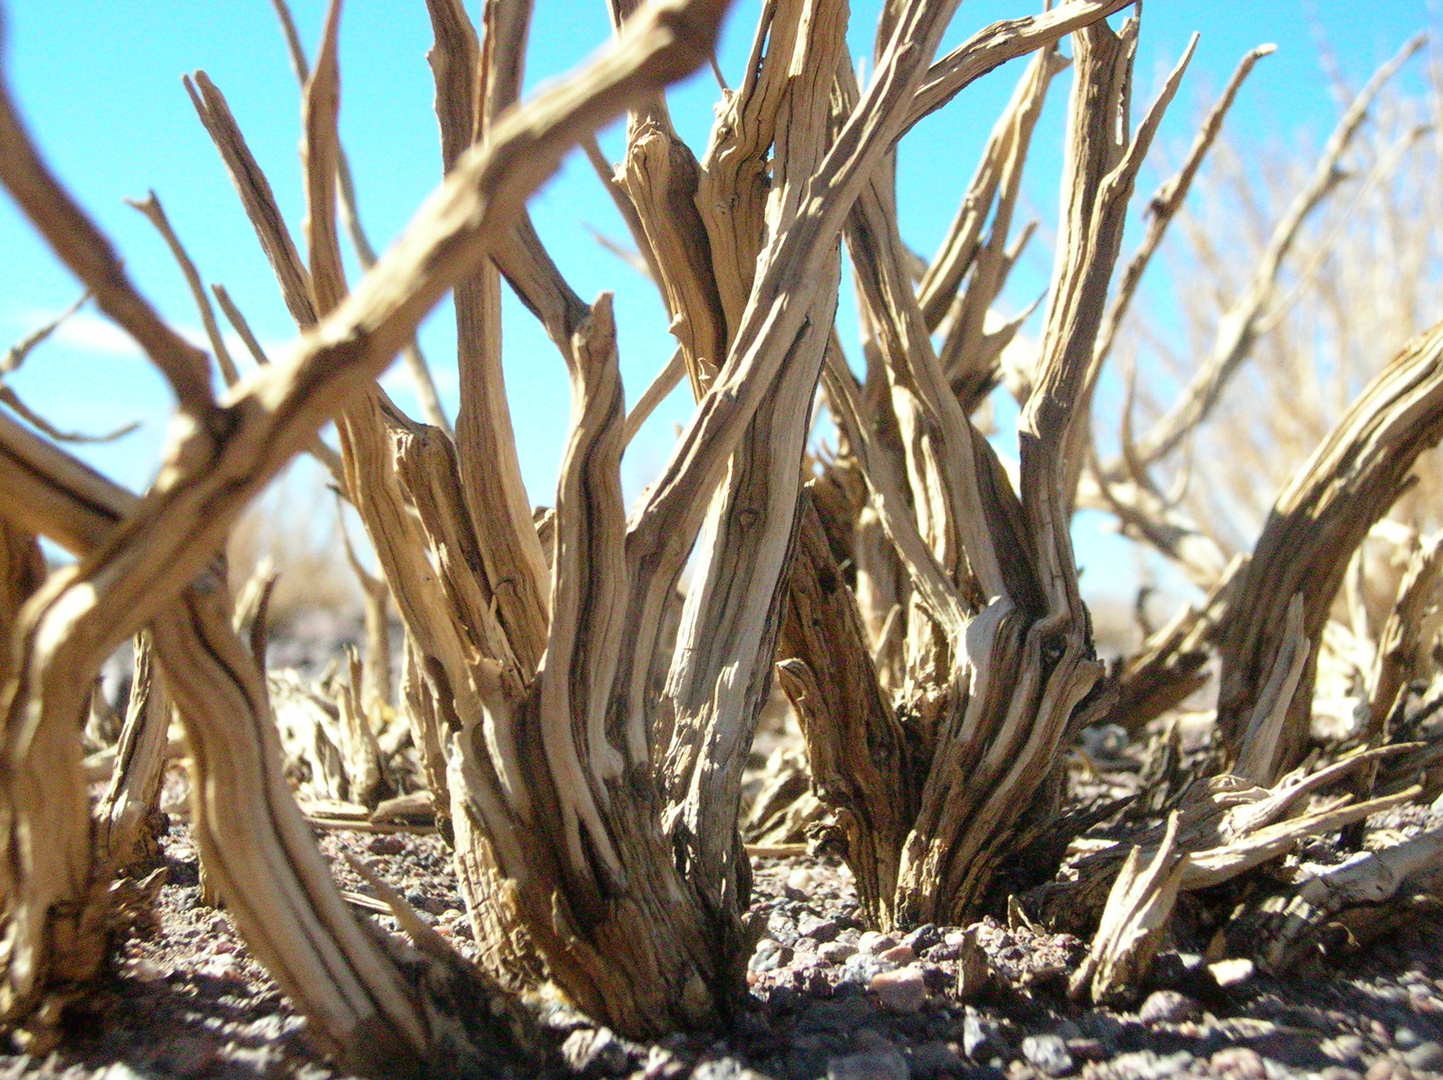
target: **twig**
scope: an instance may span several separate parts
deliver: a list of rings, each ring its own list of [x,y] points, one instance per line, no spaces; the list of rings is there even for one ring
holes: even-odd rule
[[[175,233],[156,194],[152,189],[144,200],[125,199],[126,203],[147,218],[161,235],[182,271],[199,313],[209,341],[227,387],[232,386],[238,381],[239,375],[220,332],[196,267]]]
[[[0,361],[0,375],[9,374],[18,369],[33,349],[46,340],[67,320],[79,311],[82,306],[92,297],[88,290],[62,312],[28,334],[11,347]]]

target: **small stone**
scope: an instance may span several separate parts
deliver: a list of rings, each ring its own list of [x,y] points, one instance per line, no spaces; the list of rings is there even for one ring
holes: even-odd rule
[[[909,1080],[910,1070],[906,1059],[896,1049],[882,1051],[874,1051],[830,1058],[827,1063],[827,1080]]]
[[[796,868],[789,873],[783,885],[783,892],[789,899],[806,901],[810,899],[816,882],[811,872],[805,868]]]
[[[1194,1060],[1193,1055],[1185,1050],[1166,1055],[1159,1055],[1147,1049],[1118,1055],[1110,1064],[1110,1070],[1115,1076],[1132,1080],[1163,1080],[1188,1070]]]
[[[562,1058],[574,1072],[583,1072],[591,1076],[617,1076],[626,1072],[629,1065],[629,1055],[626,1049],[609,1028],[603,1027],[597,1029],[579,1028],[568,1035],[561,1047]]]
[[[719,1059],[706,1061],[697,1065],[692,1075],[692,1080],[766,1080],[762,1075],[747,1068],[733,1058],[725,1057]]]
[[[1365,1080],[1411,1080],[1412,1074],[1411,1070],[1403,1063],[1384,1057],[1380,1057],[1373,1062],[1365,1073]]]
[[[136,957],[126,962],[123,968],[124,974],[144,982],[158,982],[166,977],[167,971],[154,961],[144,957]]]
[[[874,931],[866,931],[860,937],[857,944],[859,952],[870,955],[877,956],[899,944],[894,937]]]
[[[221,981],[235,982],[244,981],[244,977],[240,964],[234,957],[227,955],[221,955],[213,958],[200,967],[199,973],[204,976]]]
[[[855,945],[839,941],[832,941],[820,946],[817,951],[820,958],[828,963],[839,964],[846,960],[857,952]]]
[[[1069,1053],[1075,1060],[1090,1061],[1100,1061],[1109,1056],[1107,1049],[1101,1041],[1095,1038],[1084,1037],[1066,1038],[1066,1046]]]
[[[643,1073],[643,1080],[672,1080],[688,1072],[686,1065],[667,1049],[659,1045],[652,1045],[649,1050],[647,1060]]]
[[[907,934],[903,937],[901,943],[911,947],[916,953],[920,954],[933,947],[943,943],[943,936],[941,930],[934,924],[929,923],[918,927]]]
[[[965,1055],[974,1062],[1001,1051],[1001,1043],[995,1022],[980,1013],[969,1005],[964,1015],[962,1044]]]
[[[216,914],[209,922],[208,927],[209,931],[214,934],[229,934],[231,929],[230,923],[226,916],[222,914]]]
[[[1228,987],[1242,984],[1251,978],[1255,972],[1255,964],[1251,959],[1243,958],[1221,960],[1208,965],[1208,970],[1220,987]]]
[[[831,942],[837,938],[841,928],[834,919],[825,919],[810,915],[806,915],[798,920],[797,928],[800,936],[810,938],[820,944]]]
[[[1430,1071],[1443,1071],[1443,1046],[1433,1041],[1423,1041],[1404,1052],[1403,1057],[1404,1062],[1412,1069]]]
[[[1395,1030],[1393,1036],[1394,1045],[1405,1050],[1414,1047],[1422,1041],[1419,1035],[1407,1026],[1400,1025]]]
[[[1047,1076],[1058,1077],[1066,1076],[1073,1071],[1074,1063],[1063,1039],[1054,1033],[1024,1037],[1021,1047],[1024,1058],[1036,1068]]]
[[[1263,1060],[1255,1051],[1247,1047],[1226,1047],[1214,1053],[1209,1062],[1210,1068],[1217,1074],[1230,1080],[1265,1080],[1266,1070]]]
[[[883,952],[877,953],[878,959],[900,965],[905,965],[914,962],[917,958],[916,952],[909,945],[900,944]]]
[[[1361,1037],[1351,1034],[1344,1034],[1323,1041],[1319,1048],[1329,1058],[1347,1064],[1361,1064],[1366,1044]]]
[[[1195,1000],[1175,990],[1159,990],[1150,994],[1143,1003],[1138,1013],[1139,1019],[1145,1023],[1178,1023],[1197,1019],[1201,1014],[1201,1008]]]
[[[987,954],[979,942],[975,930],[968,930],[958,944],[956,993],[959,1000],[965,1002],[977,1000],[992,981],[992,969]]]
[[[774,939],[763,938],[758,943],[748,965],[750,971],[763,972],[777,970],[791,959],[792,951]]]
[[[95,1075],[97,1080],[145,1080],[141,1075],[122,1062],[114,1062],[103,1071]]]
[[[367,844],[367,849],[373,853],[383,855],[401,855],[405,850],[405,842],[401,835],[392,833],[373,836]]]
[[[1318,1080],[1363,1080],[1363,1075],[1355,1070],[1341,1066],[1328,1066],[1315,1074]]]
[[[894,966],[866,953],[858,952],[845,960],[842,965],[839,977],[841,982],[858,984],[869,986],[874,977],[881,973],[894,970]]]
[[[893,971],[878,972],[871,980],[871,988],[877,995],[879,1004],[886,1010],[896,1013],[915,1013],[920,1009],[927,995],[923,973],[919,968],[909,966]]]

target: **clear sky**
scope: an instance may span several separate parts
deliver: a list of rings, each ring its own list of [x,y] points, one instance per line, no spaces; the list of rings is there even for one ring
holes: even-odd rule
[[[180,274],[154,229],[122,200],[156,190],[206,282],[224,282],[263,340],[278,350],[295,332],[225,172],[180,83],[181,73],[203,68],[225,93],[298,238],[302,209],[297,158],[300,98],[268,0],[200,4],[173,0],[14,0],[5,5],[5,69],[25,118],[57,173],[112,238],[142,288],[176,325],[196,335],[200,324]],[[1324,41],[1353,87],[1431,19],[1427,0],[1380,0],[1363,6],[1327,0],[1153,0],[1143,12],[1136,111],[1140,113],[1195,29],[1203,34],[1196,58],[1158,141],[1175,149],[1190,141],[1193,125],[1247,48],[1277,42],[1278,52],[1260,63],[1228,121],[1229,129],[1255,145],[1320,144],[1338,114],[1318,49]],[[387,246],[440,175],[427,48],[431,37],[424,4],[350,0],[342,20],[342,135],[355,172],[362,214],[376,248]],[[13,383],[30,404],[63,428],[100,431],[137,418],[143,427],[120,442],[79,451],[132,489],[143,487],[155,469],[171,403],[166,388],[121,333],[87,310],[32,356]],[[541,235],[580,295],[616,292],[622,372],[633,401],[673,349],[663,309],[651,284],[593,240],[590,228],[623,240],[625,229],[584,158],[576,153],[531,205]],[[930,254],[950,219],[990,126],[1021,70],[1016,62],[987,77],[918,128],[902,145],[899,181],[904,237],[919,251]],[[526,482],[534,504],[551,503],[569,408],[566,374],[553,346],[507,293],[506,369]],[[0,202],[0,338],[14,340],[73,300],[79,290],[6,199]],[[603,0],[537,0],[528,64],[529,86],[579,62],[610,35]],[[1056,86],[1035,140],[1022,213],[1042,218],[1046,236],[1055,218],[1066,76]],[[672,397],[634,443],[623,469],[628,491],[635,493],[659,466],[691,404],[682,391]],[[670,95],[678,128],[700,155],[718,88],[705,71]],[[729,81],[738,82],[760,0],[737,0],[725,28],[719,63]],[[456,386],[448,306],[429,320],[421,337],[453,415]],[[949,48],[993,20],[1033,10],[1014,0],[965,0],[942,47]],[[1019,310],[1046,288],[1047,260],[1036,256],[1015,274],[1003,306]],[[853,53],[869,56],[878,0],[861,0],[852,10]],[[296,0],[294,14],[311,51],[324,15],[319,0]],[[1081,560],[1105,563],[1117,554],[1084,522],[1079,540]],[[404,406],[415,403],[399,364],[385,382]],[[613,159],[620,152],[619,124],[601,139]],[[844,335],[854,321],[844,292],[840,321]]]

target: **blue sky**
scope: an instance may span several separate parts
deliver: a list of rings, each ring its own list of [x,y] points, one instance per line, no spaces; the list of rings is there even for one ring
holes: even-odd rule
[[[178,326],[198,332],[199,321],[179,272],[151,225],[121,201],[155,189],[206,281],[224,282],[264,342],[280,347],[294,331],[237,198],[180,84],[181,73],[203,68],[227,97],[297,236],[302,211],[297,153],[300,99],[268,0],[199,4],[177,0],[23,0],[5,5],[5,70],[21,110],[56,172],[112,238],[143,290]],[[1203,34],[1195,60],[1158,141],[1176,149],[1191,140],[1193,124],[1247,48],[1276,41],[1279,52],[1260,63],[1227,123],[1244,141],[1265,147],[1321,143],[1338,113],[1317,49],[1325,40],[1354,87],[1410,35],[1430,25],[1427,0],[1384,0],[1362,7],[1325,0],[1260,3],[1154,0],[1144,11],[1138,66],[1137,112],[1151,96],[1195,29]],[[431,39],[424,5],[351,0],[342,21],[342,133],[355,173],[363,218],[378,249],[389,243],[440,176],[431,77],[423,56]],[[132,489],[143,487],[154,472],[170,406],[167,389],[119,332],[88,311],[33,355],[13,382],[28,402],[62,427],[98,431],[138,418],[143,427],[119,443],[79,451]],[[607,288],[616,292],[622,369],[630,399],[639,394],[672,349],[663,309],[651,284],[592,240],[589,227],[621,239],[625,230],[584,158],[576,154],[531,205],[540,232],[576,290],[588,298]],[[918,250],[930,254],[947,225],[984,139],[1021,68],[1014,64],[990,75],[916,130],[902,146],[899,182],[904,237]],[[524,472],[533,503],[550,503],[570,405],[564,368],[550,343],[508,294],[505,326],[507,375]],[[12,341],[75,298],[78,288],[6,200],[0,203],[0,338]],[[579,62],[610,34],[603,0],[538,0],[527,71],[530,86]],[[1046,231],[1055,219],[1066,77],[1058,81],[1035,140],[1022,216],[1040,216]],[[623,468],[628,491],[638,491],[662,461],[691,403],[679,391],[637,438]],[[671,93],[676,124],[700,155],[718,90],[705,71]],[[719,63],[730,82],[738,82],[760,0],[738,0],[724,31]],[[456,405],[448,306],[427,322],[422,337],[451,412]],[[1012,0],[966,0],[943,46],[949,48],[991,21],[1032,10]],[[1015,275],[1003,306],[1019,310],[1046,288],[1047,260],[1036,253]],[[1098,564],[1095,583],[1119,550],[1097,537],[1096,522],[1081,523],[1078,538],[1082,562]],[[878,3],[864,0],[853,7],[852,51],[869,56]],[[293,13],[312,50],[324,12],[317,0],[297,0]],[[414,402],[398,365],[385,381],[403,405]],[[613,160],[620,151],[619,124],[601,138]],[[850,295],[844,292],[840,326],[851,327]]]

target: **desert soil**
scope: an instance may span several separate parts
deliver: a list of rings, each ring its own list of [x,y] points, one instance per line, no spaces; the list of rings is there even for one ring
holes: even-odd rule
[[[619,1039],[556,1002],[542,1005],[572,1075],[653,1080],[815,1080],[929,1080],[947,1077],[1158,1078],[1216,1076],[1256,1080],[1308,1075],[1334,1080],[1443,1075],[1443,924],[1423,920],[1337,963],[1326,975],[1277,980],[1257,973],[1236,986],[1219,987],[1186,941],[1167,945],[1135,1002],[1121,1010],[1080,1007],[1066,999],[1066,981],[1086,950],[1078,939],[986,920],[977,935],[991,962],[992,980],[983,995],[966,1004],[956,995],[959,930],[927,926],[898,939],[863,932],[848,872],[837,860],[804,857],[755,859],[754,911],[766,920],[766,934],[752,961],[750,998],[730,1029],[705,1037],[674,1036],[654,1046]],[[185,823],[177,818],[163,844],[167,881],[160,893],[156,926],[118,943],[100,991],[71,1009],[60,1048],[43,1058],[0,1055],[0,1079],[26,1077],[327,1078],[340,1075],[317,1054],[301,1019],[246,950],[226,913],[202,903],[196,852]],[[345,889],[369,892],[341,855],[359,858],[399,891],[464,954],[474,951],[449,855],[437,836],[328,831],[319,840]],[[393,933],[399,928],[389,916],[366,915]]]

